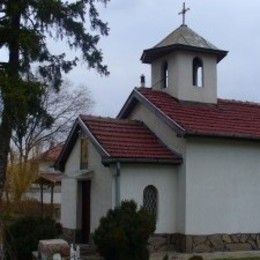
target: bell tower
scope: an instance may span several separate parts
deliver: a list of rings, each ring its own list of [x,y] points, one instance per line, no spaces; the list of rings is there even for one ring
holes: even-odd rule
[[[141,58],[142,62],[151,65],[152,89],[164,91],[176,98],[180,100],[205,103],[217,103],[217,65],[229,52],[219,49],[192,30],[185,24],[185,15],[189,8],[186,8],[184,3],[183,10],[178,14],[182,14],[183,18],[182,17],[183,22],[181,26],[174,31],[152,48],[144,50]]]

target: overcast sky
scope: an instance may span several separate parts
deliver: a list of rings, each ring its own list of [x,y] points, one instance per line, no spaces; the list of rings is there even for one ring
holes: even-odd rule
[[[102,18],[107,20],[111,29],[109,37],[102,39],[100,46],[103,50],[106,64],[108,64],[111,75],[106,78],[100,78],[96,73],[87,71],[83,67],[75,69],[68,77],[75,83],[86,83],[91,91],[96,103],[94,113],[102,115],[115,116],[133,88],[139,84],[139,77],[141,73],[145,74],[149,85],[150,79],[150,66],[141,63],[140,58],[143,49],[150,48],[181,24],[181,17],[177,15],[181,8],[183,1],[179,0],[112,0],[105,9],[101,9]],[[260,101],[260,0],[254,0],[249,1],[233,0],[189,0],[185,2],[191,9],[187,16],[187,24],[191,28],[218,47],[229,51],[228,56],[218,64],[218,97],[256,101]]]
[[[100,7],[100,13],[103,20],[108,21],[110,29],[110,35],[101,40],[99,47],[103,49],[104,61],[108,66],[111,73],[109,77],[101,77],[94,71],[89,71],[83,64],[74,69],[68,76],[69,80],[76,85],[86,84],[90,90],[96,103],[92,113],[104,116],[115,116],[119,111],[121,107],[134,87],[139,85],[139,77],[144,72],[149,86],[150,81],[150,66],[141,63],[140,58],[143,50],[153,46],[181,24],[181,17],[177,15],[182,6],[182,0],[111,0],[106,8]],[[249,1],[235,0],[187,0],[186,3],[191,9],[187,16],[187,23],[189,27],[220,48],[229,51],[229,55],[218,64],[218,97],[240,99],[260,102],[260,0],[254,0]]]

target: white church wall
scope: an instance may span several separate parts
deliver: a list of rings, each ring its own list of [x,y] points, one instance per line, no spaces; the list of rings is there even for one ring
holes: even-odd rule
[[[128,118],[131,119],[142,121],[165,145],[171,149],[173,149],[179,153],[181,153],[181,154],[185,152],[185,140],[186,139],[177,137],[175,132],[161,119],[148,109],[142,105],[143,104],[138,103],[133,110],[131,114]]]
[[[91,234],[98,227],[100,218],[106,214],[108,210],[112,208],[113,198],[112,181],[113,183],[113,170],[108,167],[104,167],[101,161],[101,156],[90,142],[89,149],[89,169],[94,171],[93,177],[91,180]]]
[[[177,230],[176,228],[177,233],[185,234],[186,216],[186,153],[187,152],[183,153],[183,163],[179,166],[178,177],[178,182],[177,193],[178,193],[177,200],[178,198],[177,205]]]
[[[76,229],[77,215],[76,216],[77,208],[77,202],[76,204],[77,198],[77,181],[76,179],[64,177],[62,181],[61,190],[61,223],[64,228],[71,229]]]
[[[173,149],[177,152],[181,154],[183,158],[183,162],[178,168],[178,181],[177,190],[179,195],[178,198],[177,227],[177,232],[184,233],[185,229],[185,222],[186,188],[186,178],[185,174],[186,174],[185,168],[186,146],[186,139],[177,137],[175,132],[161,119],[141,104],[137,104],[133,110],[129,118],[137,120],[144,122],[149,129],[165,144],[171,149]]]
[[[216,56],[207,54],[199,54],[195,52],[178,52],[175,57],[175,62],[177,67],[176,71],[177,75],[176,77],[177,79],[176,83],[173,87],[173,89],[169,89],[168,92],[170,94],[174,92],[174,88],[178,89],[177,90],[177,98],[181,100],[192,101],[196,102],[209,103],[217,103],[217,63]],[[193,65],[193,59],[198,57],[202,60],[203,64],[203,86],[199,87],[193,86]]]
[[[77,229],[77,203],[78,185],[77,181],[74,176],[79,173],[80,159],[80,144],[79,140],[77,140],[72,150],[65,166],[64,176],[62,180],[61,191],[61,222],[64,228],[73,229]]]
[[[152,88],[154,89],[163,91],[181,100],[190,101],[200,102],[205,103],[217,103],[217,61],[215,55],[202,53],[179,51],[158,59],[153,62],[151,67],[152,83]],[[193,86],[193,59],[198,57],[202,60],[203,64],[203,87],[197,87]],[[168,83],[170,85],[166,88],[162,88],[163,82],[162,66],[166,61],[168,64]]]
[[[158,213],[156,233],[160,234],[165,233],[173,233],[177,232],[177,191],[178,179],[177,166],[156,165],[148,164],[143,165],[139,164],[122,164],[121,167],[120,186],[121,192],[121,200],[128,200],[132,199],[137,202],[139,207],[143,205],[143,191],[146,186],[151,185],[155,186],[158,191]]]
[[[70,154],[66,163],[65,168],[64,174],[67,176],[74,177],[79,174],[80,166],[80,139],[78,138]]]
[[[71,229],[81,229],[81,194],[80,179],[76,178],[81,174],[80,167],[80,142],[78,138],[72,150],[65,166],[65,170],[64,174],[65,176],[62,181],[62,193],[61,216],[61,222],[63,227]],[[93,171],[91,182],[91,200],[90,204],[91,210],[90,221],[91,231],[92,233],[99,224],[99,220],[112,206],[113,197],[112,192],[112,184],[113,180],[112,171],[109,167],[104,167],[101,161],[101,157],[91,142],[90,141],[88,146],[89,152],[88,170]]]
[[[260,153],[258,142],[236,140],[212,139],[200,138],[188,139],[187,146],[187,170],[186,181],[187,185],[186,224],[186,234],[197,234],[232,233],[255,233],[260,232],[260,205],[259,201],[260,195],[260,190],[259,186],[260,180]]]

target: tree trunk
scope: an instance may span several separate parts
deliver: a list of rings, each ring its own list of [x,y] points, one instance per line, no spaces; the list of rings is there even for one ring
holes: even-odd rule
[[[12,120],[13,116],[12,109],[12,105],[14,111],[14,106],[18,106],[10,93],[10,88],[14,88],[19,87],[19,39],[20,27],[21,13],[19,8],[20,0],[14,0],[9,2],[8,8],[10,11],[10,31],[12,31],[10,36],[8,45],[9,53],[9,60],[7,68],[7,74],[9,82],[8,81],[8,86],[2,86],[1,90],[4,108],[3,107],[2,121],[0,127],[0,202],[1,202],[5,184],[6,178],[6,173],[8,161],[8,156],[10,149],[10,143],[12,132]]]
[[[11,123],[10,125],[8,114],[5,108],[4,109],[2,118],[2,122],[0,126],[0,203],[1,201],[4,189],[6,178],[6,174],[8,159],[8,155],[10,146],[11,132]]]

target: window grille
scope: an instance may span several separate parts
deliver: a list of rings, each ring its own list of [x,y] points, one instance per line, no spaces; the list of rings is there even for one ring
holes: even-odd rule
[[[158,194],[157,190],[154,186],[150,185],[145,188],[143,194],[143,207],[149,212],[157,218],[158,199]]]

